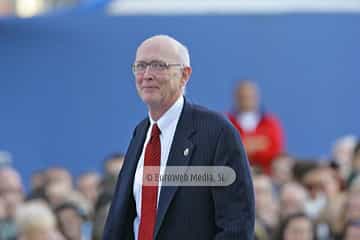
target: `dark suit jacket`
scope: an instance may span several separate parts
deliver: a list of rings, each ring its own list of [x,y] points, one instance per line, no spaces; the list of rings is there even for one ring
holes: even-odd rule
[[[228,166],[234,169],[236,173],[236,181],[227,187],[171,186],[162,186],[159,201],[154,235],[154,239],[161,240],[206,240],[210,239],[239,240],[253,240],[255,211],[253,187],[247,158],[239,136],[237,132],[228,121],[218,114],[198,106],[192,105],[185,100],[184,105],[175,133],[168,160],[167,166]],[[133,228],[133,222],[136,215],[135,204],[133,193],[133,184],[135,172],[149,125],[149,119],[144,119],[136,128],[126,154],[124,164],[118,179],[115,195],[109,213],[104,231],[104,240],[127,240],[134,239]],[[184,152],[187,147],[190,153],[185,157]]]

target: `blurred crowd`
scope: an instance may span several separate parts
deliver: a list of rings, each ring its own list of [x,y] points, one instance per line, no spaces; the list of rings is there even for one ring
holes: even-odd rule
[[[338,140],[334,146],[332,158],[326,161],[318,159],[299,160],[287,154],[282,154],[275,158],[271,167],[271,175],[264,174],[254,168],[253,177],[256,200],[256,239],[261,240],[271,239],[280,240],[310,240],[314,239],[323,240],[353,240],[360,239],[360,143],[353,136],[347,136]]]
[[[273,114],[266,110],[260,100],[260,95],[257,87],[252,81],[242,81],[235,87],[233,108],[227,116],[241,136],[251,164],[255,195],[256,215],[255,232],[256,240],[360,240],[360,140],[353,136],[345,136],[338,139],[334,144],[328,159],[300,159],[285,152],[284,135],[279,119]],[[102,175],[95,172],[87,172],[74,179],[68,170],[62,167],[54,166],[32,174],[30,191],[25,193],[21,176],[8,162],[0,163],[0,240],[98,240],[102,238],[103,229],[118,175],[124,160],[124,155],[116,153],[105,158]]]
[[[238,82],[234,90],[233,108],[227,115],[241,136],[253,171],[253,179],[255,192],[256,216],[256,240],[336,240],[340,239],[349,240],[360,239],[360,176],[360,143],[355,136],[346,136],[338,139],[331,151],[324,150],[333,154],[327,159],[301,159],[286,153],[284,131],[278,117],[266,109],[260,97],[260,92],[256,84],[248,79]]]
[[[0,167],[0,240],[76,240],[101,239],[104,224],[116,182],[117,177],[123,163],[123,154],[113,154],[106,158],[104,162],[103,174],[101,175],[96,172],[87,172],[74,179],[68,170],[62,167],[53,167],[33,173],[31,179],[31,187],[29,193],[25,193],[21,176],[17,170],[6,164]]]

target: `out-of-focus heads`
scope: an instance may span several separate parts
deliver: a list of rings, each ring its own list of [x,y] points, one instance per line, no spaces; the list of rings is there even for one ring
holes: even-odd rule
[[[63,182],[53,182],[47,184],[45,190],[45,194],[46,198],[51,206],[54,207],[56,207],[66,201],[67,198],[72,191],[72,189],[67,183]]]
[[[57,231],[56,226],[56,220],[54,215],[51,210],[46,203],[39,201],[31,201],[26,203],[19,207],[16,213],[16,221],[19,237],[20,240],[61,240],[63,239]]]
[[[293,172],[292,174],[293,166],[295,161],[290,155],[286,154],[282,154],[277,157],[276,157],[272,163],[272,169],[271,173],[272,179],[275,184],[279,186],[281,186],[286,183],[291,181],[293,178]]]
[[[63,183],[67,185],[71,188],[73,184],[72,176],[71,175],[68,170],[62,167],[51,167],[45,171],[45,180],[47,184],[55,182],[59,182]]]
[[[265,224],[267,229],[273,230],[276,226],[278,222],[278,214],[279,208],[278,203],[274,195],[271,179],[269,176],[260,174],[262,175],[255,175],[253,181],[254,185],[255,197],[255,204],[257,213],[257,217]]]
[[[83,174],[77,179],[76,186],[78,191],[88,200],[94,205],[95,205],[99,192],[99,186],[101,179],[99,174],[95,172],[88,172],[84,174]]]
[[[283,185],[283,186],[280,193],[280,210],[281,208],[280,214],[282,219],[283,219],[291,215],[298,213],[304,213],[305,211],[305,205],[307,201],[307,193],[305,188],[301,185],[295,182],[290,182]]]
[[[356,145],[357,139],[356,137],[351,135],[347,135],[337,139],[333,145],[332,150],[332,155],[333,159],[337,162],[340,168],[340,172],[343,178],[343,179],[347,179],[351,171],[351,161],[355,145]]]
[[[13,219],[15,216],[16,209],[23,201],[24,197],[22,180],[18,172],[14,169],[10,167],[2,167],[4,168],[0,168],[0,196],[4,201],[5,208],[6,212],[6,218]]]
[[[124,155],[120,153],[114,153],[106,158],[104,162],[104,175],[107,176],[112,176],[117,177],[123,165],[124,159]]]
[[[289,216],[287,224],[284,230],[284,235],[283,239],[286,240],[312,240],[315,238],[314,233],[314,228],[315,228],[313,223],[312,220],[304,215],[294,215],[290,217]]]
[[[55,210],[55,212],[57,216],[59,227],[60,230],[67,240],[77,240],[82,239],[82,225],[85,221],[85,217],[83,212],[81,208],[75,204],[73,203],[67,202],[58,206]]]
[[[353,150],[351,165],[352,165],[352,171],[356,173],[357,174],[359,174],[360,172],[360,142],[357,142]]]

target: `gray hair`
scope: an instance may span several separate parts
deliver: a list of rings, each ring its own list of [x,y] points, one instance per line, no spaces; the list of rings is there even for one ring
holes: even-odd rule
[[[25,235],[30,233],[34,231],[44,231],[42,230],[49,231],[56,229],[56,221],[55,217],[53,213],[50,209],[47,204],[41,201],[32,201],[27,203],[26,203],[21,206],[17,209],[16,216],[15,220],[20,234],[24,234]]]

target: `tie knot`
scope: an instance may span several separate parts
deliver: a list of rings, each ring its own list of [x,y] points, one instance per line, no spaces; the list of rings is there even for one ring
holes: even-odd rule
[[[161,132],[157,124],[155,123],[152,128],[151,135],[151,137],[158,137],[159,136]]]

